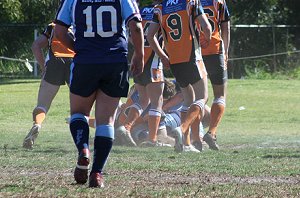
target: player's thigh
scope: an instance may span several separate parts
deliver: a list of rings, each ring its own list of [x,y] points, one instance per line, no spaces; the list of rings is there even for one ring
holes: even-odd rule
[[[222,85],[226,83],[228,79],[228,74],[227,69],[225,65],[224,55],[222,54],[212,54],[214,55],[209,55],[203,56],[203,58],[207,72],[211,82],[211,84],[216,85]]]
[[[91,115],[90,114],[91,109],[95,100],[96,94],[96,92],[94,92],[94,93],[87,97],[85,97],[72,93],[70,93],[70,107],[71,115],[77,113],[81,113],[87,116]]]
[[[157,108],[162,108],[163,99],[162,95],[164,87],[164,83],[162,82],[155,82],[147,85],[146,88],[149,98],[150,98],[151,106]]]
[[[60,87],[59,85],[56,85],[49,83],[43,79],[42,78],[40,85],[39,91],[38,93],[38,97],[37,106],[41,106],[47,108],[45,109],[49,110],[51,104],[58,91]]]
[[[214,95],[215,98],[219,98],[221,97],[226,98],[227,84],[228,83],[225,83],[221,85],[217,85],[213,84],[212,86]]]
[[[183,105],[187,107],[188,107],[192,104],[195,99],[195,96],[194,91],[191,85],[186,86],[188,87],[181,88],[181,90],[183,97]]]
[[[204,99],[206,100],[208,97],[208,89],[207,78],[205,78],[207,77],[203,78],[198,81],[192,85],[194,92],[195,96],[195,100]]]
[[[136,84],[134,85],[139,95],[139,102],[143,109],[147,108],[146,107],[149,103],[149,97],[147,93],[146,88],[145,86],[138,84]]]
[[[109,96],[100,90],[98,90],[96,96],[95,112],[96,120],[96,125],[99,125],[108,124],[112,126],[114,126],[114,123],[116,111],[117,110],[120,98],[118,97],[113,97]]]

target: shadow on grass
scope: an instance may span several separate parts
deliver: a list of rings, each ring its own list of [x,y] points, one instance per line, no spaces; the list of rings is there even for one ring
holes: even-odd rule
[[[267,154],[262,156],[262,158],[269,159],[275,159],[290,158],[299,158],[300,160],[300,150],[296,151],[298,150],[290,152],[287,151],[284,151],[272,154]]]

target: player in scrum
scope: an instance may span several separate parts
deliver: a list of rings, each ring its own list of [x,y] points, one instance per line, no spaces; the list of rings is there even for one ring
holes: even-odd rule
[[[70,49],[62,45],[62,43],[54,36],[53,31],[55,27],[55,23],[50,23],[39,37],[33,42],[32,47],[32,51],[41,69],[42,77],[38,93],[37,105],[34,109],[32,113],[33,117],[33,125],[25,138],[23,142],[23,147],[27,149],[32,149],[38,135],[40,131],[42,124],[46,117],[47,112],[48,112],[52,102],[58,91],[61,85],[69,84],[70,66],[74,52]],[[43,49],[47,48],[48,52],[45,59],[44,56]],[[71,29],[69,29],[69,34],[73,36]]]
[[[200,115],[200,121],[204,115],[204,108],[208,98],[207,77],[207,73],[202,59],[199,38],[199,34],[196,23],[200,24],[205,36],[206,41],[209,43],[211,39],[211,26],[204,12],[200,0],[165,0],[156,6],[154,12],[153,23],[150,24],[147,36],[148,41],[153,50],[158,54],[161,59],[164,66],[170,68],[180,87],[183,95],[184,101],[181,110],[181,124],[179,130],[181,130],[184,135],[184,140],[183,144],[178,143],[174,150],[179,152],[186,151],[200,152],[191,144],[190,137],[190,127],[195,118]],[[161,48],[155,36],[161,27],[166,52]],[[180,143],[180,139],[176,141]]]
[[[148,112],[147,111],[148,117],[149,139],[141,145],[148,146],[158,146],[162,145],[157,140],[157,134],[159,126],[161,116],[162,112],[162,107],[163,99],[162,94],[164,87],[164,81],[163,66],[157,54],[153,51],[148,42],[146,37],[148,29],[153,17],[154,6],[159,2],[153,0],[152,4],[141,8],[140,11],[143,20],[142,21],[144,32],[145,39],[144,40],[144,52],[145,50],[144,62],[145,64],[143,73],[137,76],[133,77],[135,85],[134,84],[135,88],[138,92],[139,98],[139,103],[135,103],[128,107],[127,111],[128,113],[126,119],[116,131],[116,133],[121,133],[125,142],[126,140],[129,146],[136,146],[136,144],[132,138],[130,133],[131,129],[135,122],[142,113],[150,103],[150,108]],[[160,33],[156,36],[159,37]]]

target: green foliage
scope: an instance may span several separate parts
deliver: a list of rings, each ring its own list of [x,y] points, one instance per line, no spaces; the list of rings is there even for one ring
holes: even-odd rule
[[[21,20],[22,20],[23,16],[24,16],[22,12],[21,11],[21,4],[19,0],[2,0],[0,3],[0,14],[1,12],[0,18],[0,22],[4,23],[8,23],[17,22]]]
[[[231,39],[230,58],[255,56],[278,53],[291,51],[299,48],[300,44],[300,27],[296,28],[231,28]],[[283,25],[285,24],[296,25],[300,24],[295,19],[300,20],[299,9],[299,3],[295,0],[284,1],[280,0],[267,0],[265,1],[255,0],[249,1],[237,1],[237,3],[232,3],[232,1],[227,1],[229,5],[231,13],[231,22],[233,25],[238,24],[274,25]],[[291,56],[281,55],[283,56],[270,57],[266,58],[237,61],[230,62],[229,68],[233,78],[239,78],[242,76],[253,74],[251,77],[257,76],[258,74],[267,73],[263,75],[259,75],[260,78],[273,76],[275,73],[275,77],[279,73],[290,74],[300,65],[295,62]],[[299,54],[296,54],[295,56],[299,59]]]
[[[33,61],[33,58],[30,47],[34,37],[33,33],[35,29],[42,30],[49,22],[53,20],[60,1],[58,0],[0,0],[0,55],[15,58],[27,58]],[[231,35],[230,58],[254,56],[296,50],[300,48],[300,28],[274,28],[232,28]],[[237,0],[234,4],[232,0],[227,0],[231,17],[231,24],[265,24],[270,25],[275,24],[281,24],[298,25],[300,20],[300,13],[299,15],[300,5],[298,0],[290,0],[286,1],[282,0],[253,0],[249,1],[243,0]],[[258,59],[259,66],[264,68],[258,68],[259,71],[264,71],[271,74],[284,73],[294,78],[297,74],[299,63],[294,60],[300,59],[296,55],[292,57],[286,56],[277,56],[275,60],[271,58]],[[238,78],[252,73],[248,71],[253,71],[257,65],[257,60],[244,60],[242,61],[233,61],[229,63],[229,72],[231,78]],[[19,68],[19,63],[4,61],[0,61],[0,74],[26,74],[26,72]],[[140,6],[144,6],[152,3],[152,0],[140,0]],[[272,41],[274,36],[275,45]],[[248,68],[246,73],[245,66]]]
[[[2,0],[0,3],[0,46],[2,46],[0,49],[0,55],[12,58],[33,60],[33,56],[31,50],[31,45],[33,41],[34,35],[34,29],[38,29],[40,31],[50,22],[52,21],[55,15],[56,10],[59,4],[59,0],[50,1],[50,0]],[[19,75],[29,74],[27,70],[24,68],[24,63],[1,60],[0,63],[0,74]]]

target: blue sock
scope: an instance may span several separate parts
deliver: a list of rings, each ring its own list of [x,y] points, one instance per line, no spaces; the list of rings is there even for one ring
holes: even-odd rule
[[[78,113],[71,115],[70,126],[70,130],[75,144],[78,150],[79,155],[83,148],[88,148],[89,142],[89,127],[87,118],[82,114]]]
[[[114,130],[113,126],[109,125],[98,125],[96,129],[96,133],[94,141],[94,155],[93,164],[92,168],[91,173],[97,172],[101,173],[104,167],[110,152],[113,144],[114,134]]]

